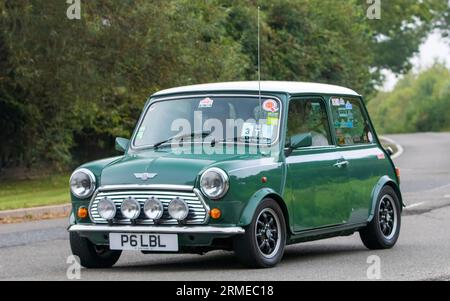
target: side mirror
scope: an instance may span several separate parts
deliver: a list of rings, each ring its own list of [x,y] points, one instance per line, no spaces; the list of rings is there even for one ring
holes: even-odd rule
[[[121,152],[125,152],[128,147],[130,140],[125,138],[117,137],[115,141],[115,148],[116,150]]]
[[[295,149],[302,147],[308,147],[312,146],[312,134],[310,133],[305,133],[301,134],[293,135],[290,139],[290,141],[286,155],[290,155],[291,152]]]
[[[393,149],[389,146],[385,148],[386,151],[389,156],[392,156],[394,153]]]

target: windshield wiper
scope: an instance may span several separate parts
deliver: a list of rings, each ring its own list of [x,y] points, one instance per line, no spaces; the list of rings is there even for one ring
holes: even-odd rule
[[[234,137],[232,138],[222,139],[218,140],[214,139],[211,141],[211,146],[215,146],[215,144],[220,143],[232,142],[236,142],[240,141],[240,138],[238,137]]]
[[[156,143],[152,146],[156,149],[162,145],[167,143],[175,139],[180,139],[181,141],[185,138],[193,138],[197,136],[201,136],[203,139],[211,134],[211,131],[203,131],[201,132],[193,132],[189,134],[181,135],[176,135],[168,138],[162,141]]]
[[[270,143],[272,141],[271,138],[263,137],[250,137],[247,139],[240,137],[234,137],[232,138],[222,139],[218,140],[214,140],[211,142],[212,146],[213,146],[218,143],[234,142],[234,143],[238,142],[242,142],[247,144],[250,143],[250,140],[256,140],[259,145],[261,139],[265,139],[266,141]]]

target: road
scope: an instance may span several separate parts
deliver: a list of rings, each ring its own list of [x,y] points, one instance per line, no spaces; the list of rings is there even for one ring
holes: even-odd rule
[[[197,255],[146,255],[126,251],[113,269],[94,270],[82,269],[80,275],[82,280],[367,280],[367,271],[370,265],[367,261],[369,256],[375,255],[380,258],[380,275],[382,280],[450,280],[450,133],[426,133],[388,136],[403,145],[404,153],[394,161],[402,170],[402,189],[408,206],[404,213],[400,238],[396,246],[391,250],[371,251],[366,249],[360,241],[358,234],[291,246],[287,247],[283,261],[276,268],[259,270],[246,269],[237,263],[231,253],[219,251],[209,253],[203,256]],[[66,263],[70,252],[66,229],[67,220],[50,220],[0,226],[0,280],[67,280],[66,272],[70,264]]]

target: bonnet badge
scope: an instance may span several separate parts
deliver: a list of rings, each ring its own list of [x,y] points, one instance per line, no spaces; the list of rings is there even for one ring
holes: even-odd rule
[[[134,173],[134,175],[135,177],[144,181],[148,180],[149,179],[153,178],[158,174],[156,173]]]

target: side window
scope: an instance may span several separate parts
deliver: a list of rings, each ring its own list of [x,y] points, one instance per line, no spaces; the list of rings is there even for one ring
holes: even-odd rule
[[[344,146],[364,144],[373,143],[373,136],[370,131],[369,124],[363,112],[362,105],[359,99],[342,97],[332,97],[330,101],[334,127],[336,133],[337,143],[340,146]]]
[[[298,134],[311,133],[312,137],[312,146],[326,146],[332,144],[330,132],[326,110],[324,102],[319,99],[298,99],[290,101],[288,119],[287,136],[287,144],[291,136]]]

